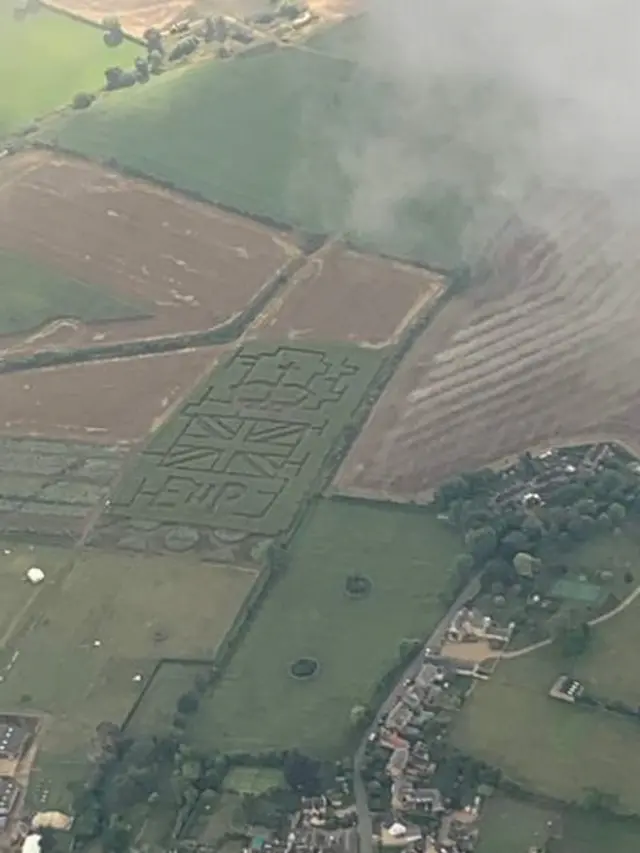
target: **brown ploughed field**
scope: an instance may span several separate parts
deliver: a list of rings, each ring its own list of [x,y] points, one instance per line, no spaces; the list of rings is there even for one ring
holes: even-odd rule
[[[0,166],[0,248],[21,254],[70,277],[149,305],[153,316],[143,319],[85,325],[75,322],[55,323],[31,336],[6,336],[2,341],[4,350],[28,352],[52,346],[82,347],[95,342],[112,343],[215,328],[244,312],[283,266],[299,252],[280,233],[256,223],[189,200],[139,180],[131,180],[87,162],[34,152],[5,159]]]
[[[308,339],[359,343],[372,346],[381,346],[394,343],[428,303],[438,298],[444,289],[444,282],[441,276],[410,265],[358,253],[337,245],[330,245],[316,255],[299,271],[286,288],[270,304],[246,336],[266,340],[301,340]]]
[[[141,441],[169,415],[180,401],[217,362],[226,347],[210,347],[165,354],[85,363],[60,367],[26,371],[0,375],[0,396],[2,400],[0,426],[0,433],[22,436],[28,435],[59,439],[72,439],[110,444]]]
[[[147,28],[154,27],[161,29],[168,27],[171,23],[181,18],[186,9],[191,5],[187,0],[161,0],[155,3],[148,0],[117,0],[116,4],[109,0],[50,0],[50,6],[68,12],[90,21],[100,23],[107,17],[117,17],[124,31],[139,39]]]
[[[431,489],[454,474],[493,463],[509,455],[545,444],[608,438],[640,449],[640,229],[637,222],[614,220],[600,199],[564,195],[539,200],[536,211],[537,230],[510,223],[487,251],[491,272],[488,280],[445,305],[414,346],[378,402],[356,444],[339,471],[336,484],[341,491],[402,499],[427,499]]]

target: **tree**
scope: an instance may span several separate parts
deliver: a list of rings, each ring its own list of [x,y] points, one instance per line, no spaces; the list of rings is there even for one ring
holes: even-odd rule
[[[460,579],[469,577],[474,567],[474,559],[472,555],[466,551],[457,555],[454,562],[454,570]]]
[[[518,552],[527,550],[529,546],[529,538],[520,530],[514,530],[504,536],[500,544],[500,549],[507,559],[512,559]]]
[[[162,57],[165,53],[161,33],[156,27],[151,27],[144,31],[143,37],[149,54],[153,51],[157,52]]]
[[[413,638],[405,638],[400,641],[399,648],[399,655],[401,660],[405,660],[415,654],[419,650],[421,643],[419,639]]]
[[[614,502],[608,507],[607,514],[613,526],[616,527],[623,523],[626,517],[626,509],[620,502]]]
[[[497,538],[495,530],[492,527],[487,526],[472,530],[465,535],[465,543],[470,552],[477,561],[484,561],[490,557],[495,553],[497,545]]]
[[[117,47],[123,40],[124,36],[121,25],[117,17],[108,17],[103,20],[103,26],[105,27],[106,31],[103,36],[104,44],[110,47]]]
[[[163,68],[163,54],[156,50],[151,50],[148,57],[150,73],[156,75],[161,73]]]
[[[576,625],[569,623],[560,625],[556,636],[556,640],[564,656],[569,657],[577,657],[585,652],[591,640],[591,629],[587,622],[582,622]]]
[[[358,729],[366,723],[369,717],[369,709],[364,705],[355,705],[351,708],[350,715],[350,724],[354,729]]]
[[[95,100],[95,95],[90,93],[82,92],[78,92],[74,97],[72,103],[72,108],[77,110],[84,109],[88,108]]]
[[[304,796],[312,796],[318,794],[320,787],[320,763],[296,750],[288,751],[284,761],[283,770],[287,783],[292,790]]]
[[[136,76],[141,83],[147,82],[150,76],[148,60],[141,57],[137,57],[134,64]]]
[[[188,691],[180,696],[177,703],[177,711],[181,714],[189,715],[195,713],[199,706],[199,699],[198,694],[194,691]]]
[[[127,828],[120,826],[115,826],[106,830],[102,836],[102,846],[106,853],[127,853],[130,847],[131,837],[131,832]]]
[[[532,578],[538,566],[538,561],[530,554],[526,552],[518,552],[513,559],[513,565],[516,572],[521,578]]]

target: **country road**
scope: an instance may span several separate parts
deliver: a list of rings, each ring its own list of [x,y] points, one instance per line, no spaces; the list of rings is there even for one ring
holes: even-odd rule
[[[358,830],[360,846],[360,853],[373,853],[372,837],[373,833],[372,819],[368,807],[366,788],[361,773],[364,756],[369,735],[375,730],[384,716],[389,712],[400,696],[405,679],[415,677],[422,665],[423,655],[422,651],[408,665],[399,677],[393,688],[378,710],[373,721],[367,729],[354,756],[354,795],[358,819]],[[439,646],[445,632],[453,617],[465,602],[477,595],[479,588],[479,580],[475,577],[461,592],[425,642],[423,649]]]

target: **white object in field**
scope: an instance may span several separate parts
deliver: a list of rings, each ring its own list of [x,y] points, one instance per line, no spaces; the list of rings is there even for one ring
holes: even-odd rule
[[[38,584],[42,582],[45,577],[45,573],[39,568],[34,566],[29,569],[26,574],[27,579],[33,584]]]
[[[137,683],[141,682],[143,678],[142,674],[141,674],[137,673],[139,674],[134,675],[132,680]]]
[[[98,639],[97,639],[93,641],[93,645],[96,649],[97,648],[101,646],[101,641]]]
[[[38,833],[34,833],[27,835],[22,846],[22,853],[41,853],[41,835]]]

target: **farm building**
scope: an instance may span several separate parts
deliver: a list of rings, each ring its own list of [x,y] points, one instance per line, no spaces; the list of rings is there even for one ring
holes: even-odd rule
[[[578,681],[569,676],[563,675],[558,678],[549,691],[549,695],[553,698],[568,702],[574,703],[584,692],[584,686]]]
[[[0,758],[5,760],[16,761],[20,759],[27,745],[29,737],[29,731],[16,723],[0,722]]]
[[[12,777],[0,777],[0,831],[5,829],[9,818],[14,807],[20,791],[18,783]]]

